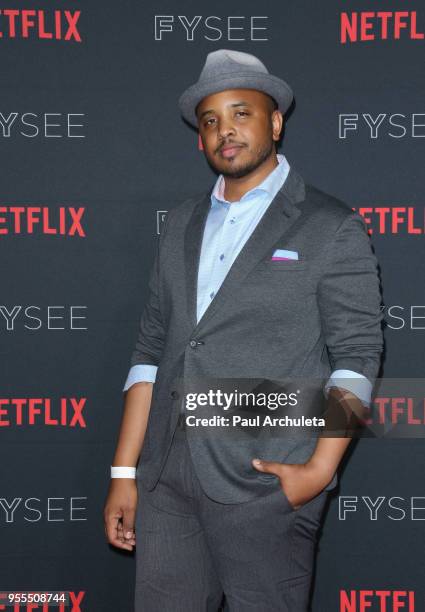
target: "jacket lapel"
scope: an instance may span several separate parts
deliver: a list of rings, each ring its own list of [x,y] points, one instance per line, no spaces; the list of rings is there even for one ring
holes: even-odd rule
[[[202,198],[195,207],[185,230],[184,247],[185,273],[188,314],[191,328],[196,327],[197,311],[197,280],[203,235],[205,226],[211,204],[210,195],[212,187]]]
[[[198,323],[196,319],[197,309],[197,280],[203,235],[206,222],[211,203],[209,190],[195,207],[186,229],[184,250],[185,258],[187,301],[191,328],[197,333],[218,309],[224,306],[226,301],[237,294],[237,286],[257,263],[265,256],[272,245],[281,238],[291,227],[302,212],[296,205],[305,199],[305,187],[304,182],[300,175],[291,167],[286,180],[282,187],[277,193],[259,222],[239,253],[219,289]]]

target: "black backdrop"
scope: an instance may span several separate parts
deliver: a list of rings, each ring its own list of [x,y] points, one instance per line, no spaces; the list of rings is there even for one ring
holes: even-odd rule
[[[383,374],[387,377],[423,377],[425,328],[423,179],[425,132],[424,80],[425,6],[417,0],[384,3],[374,0],[318,3],[306,0],[217,2],[55,1],[20,2],[0,1],[0,146],[1,156],[0,221],[1,317],[0,480],[0,590],[71,590],[80,601],[73,611],[132,611],[135,555],[115,550],[105,542],[102,513],[123,404],[122,388],[127,374],[158,233],[166,211],[214,182],[195,133],[179,116],[177,101],[184,88],[196,81],[208,52],[222,47],[252,52],[293,87],[297,103],[286,127],[282,151],[307,181],[359,208],[372,229],[371,239],[381,267],[386,348]],[[425,610],[423,546],[425,511],[423,440],[361,440],[356,446],[328,509],[319,548],[313,611],[364,610],[360,601],[371,601],[372,610],[393,610],[397,600],[410,610]],[[343,514],[347,499],[353,510]]]

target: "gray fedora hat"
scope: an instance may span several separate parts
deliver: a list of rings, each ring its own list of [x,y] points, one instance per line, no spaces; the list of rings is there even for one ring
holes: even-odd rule
[[[246,89],[255,89],[263,92],[274,98],[278,105],[278,109],[284,114],[293,100],[293,93],[289,85],[281,79],[269,73],[264,64],[255,56],[248,53],[226,49],[219,49],[208,54],[198,81],[185,90],[179,99],[178,104],[182,115],[193,127],[198,127],[198,122],[195,110],[200,101],[206,96],[229,89],[241,88]]]

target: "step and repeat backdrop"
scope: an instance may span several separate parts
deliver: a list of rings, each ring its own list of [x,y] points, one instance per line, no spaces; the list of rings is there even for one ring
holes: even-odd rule
[[[376,0],[315,2],[310,0],[208,2],[59,0],[23,2],[0,0],[0,279],[0,610],[48,610],[40,605],[6,607],[8,591],[68,591],[70,604],[55,609],[77,612],[132,612],[135,564],[134,553],[116,550],[104,540],[103,510],[123,406],[123,388],[147,291],[148,276],[166,212],[187,198],[211,186],[216,178],[207,165],[197,133],[180,118],[177,101],[183,90],[197,80],[207,53],[221,47],[254,53],[275,74],[290,82],[297,101],[288,119],[280,150],[305,180],[347,202],[364,217],[380,267],[385,332],[385,353],[381,377],[414,379],[424,376],[425,300],[424,290],[425,6],[418,0],[382,2]],[[337,489],[330,498],[319,543],[312,607],[313,612],[425,611],[424,551],[425,505],[423,439],[362,439],[352,444]],[[388,401],[383,407],[383,418],[394,419],[408,407],[408,393],[395,405]],[[424,424],[424,410],[411,417]]]

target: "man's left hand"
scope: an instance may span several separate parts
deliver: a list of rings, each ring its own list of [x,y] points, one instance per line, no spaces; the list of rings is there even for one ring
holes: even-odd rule
[[[280,480],[281,487],[291,506],[296,510],[319,494],[330,481],[333,476],[321,466],[314,465],[308,462],[304,464],[290,464],[254,459],[251,464],[259,471],[276,475]]]

